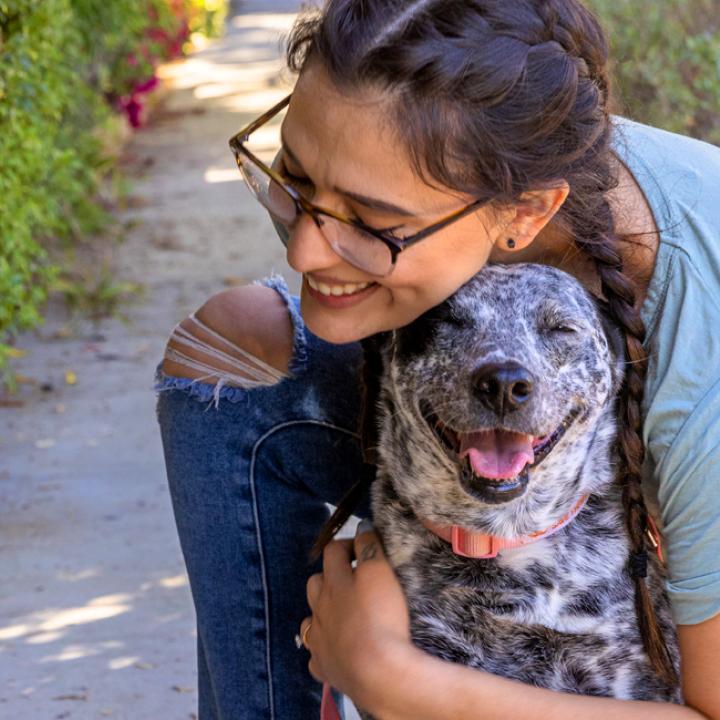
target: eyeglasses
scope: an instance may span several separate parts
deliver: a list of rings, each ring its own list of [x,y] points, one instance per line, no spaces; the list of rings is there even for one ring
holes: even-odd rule
[[[399,237],[386,230],[375,229],[356,219],[314,204],[301,195],[291,183],[272,167],[265,164],[245,146],[251,134],[270,120],[287,106],[291,98],[291,94],[232,137],[229,142],[242,176],[252,194],[281,226],[291,230],[303,211],[310,216],[326,240],[337,254],[349,263],[362,271],[380,277],[388,275],[394,267],[398,253],[474,211],[490,200],[480,198],[424,229],[409,236]],[[286,246],[289,238],[289,233],[280,233]]]

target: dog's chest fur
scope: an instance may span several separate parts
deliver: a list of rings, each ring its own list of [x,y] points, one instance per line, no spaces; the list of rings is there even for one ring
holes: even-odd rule
[[[409,604],[413,643],[435,656],[549,689],[575,693],[631,699],[680,701],[679,692],[657,681],[644,652],[635,615],[633,587],[626,570],[627,547],[619,499],[592,497],[576,519],[560,532],[535,544],[503,552],[495,559],[470,559],[455,555],[450,544],[426,530],[394,491],[389,476],[379,475],[373,491],[374,520],[389,559],[399,577]],[[661,572],[656,562],[651,563],[651,580],[655,596],[664,598],[658,607],[662,626],[672,635],[669,607],[663,593]]]

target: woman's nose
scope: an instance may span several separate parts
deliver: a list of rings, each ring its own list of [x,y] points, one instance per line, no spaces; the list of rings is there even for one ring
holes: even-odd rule
[[[330,267],[338,263],[340,259],[324,236],[316,221],[306,212],[302,212],[289,230],[289,237],[287,245],[287,262],[295,270],[301,273]],[[322,224],[322,217],[318,220]]]

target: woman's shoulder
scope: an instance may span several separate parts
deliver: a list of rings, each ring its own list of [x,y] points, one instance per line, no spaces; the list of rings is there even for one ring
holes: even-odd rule
[[[622,118],[615,118],[615,152],[632,174],[646,199],[658,230],[658,250],[643,313],[650,334],[663,327],[675,326],[678,341],[696,325],[686,318],[680,323],[678,315],[691,305],[699,318],[702,308],[710,308],[710,316],[718,318],[705,330],[718,329],[720,301],[720,148],[698,140]]]
[[[624,119],[617,119],[616,149],[620,158],[629,168],[642,190],[654,215],[659,232],[659,244],[652,277],[642,312],[647,329],[646,345],[649,355],[644,413],[646,439],[658,463],[680,437],[682,428],[690,428],[688,421],[720,378],[720,370],[715,359],[720,357],[720,149],[704,142]]]
[[[720,149],[700,141],[626,120],[618,120],[616,151],[636,178],[654,214],[659,231],[658,253],[642,314],[648,330],[646,345],[649,355],[643,407],[643,433],[647,449],[646,492],[661,511],[669,561],[669,589],[677,622],[696,624],[720,611],[720,558],[717,527],[717,510],[720,494],[712,469],[720,463],[720,316]]]
[[[678,241],[681,246],[695,239],[690,231],[693,219],[698,218],[717,227],[720,216],[720,148],[703,141],[619,117],[613,117],[613,148],[620,159],[630,170],[643,191],[653,212],[664,242]]]
[[[628,159],[631,163],[633,158],[641,162],[650,169],[660,170],[678,168],[685,168],[700,176],[708,175],[717,179],[717,174],[720,170],[720,148],[702,140],[638,122],[621,116],[613,116],[613,145],[615,150],[622,159]]]

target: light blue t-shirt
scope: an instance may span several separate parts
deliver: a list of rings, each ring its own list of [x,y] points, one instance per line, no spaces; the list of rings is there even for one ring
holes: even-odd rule
[[[646,494],[659,505],[669,576],[669,589],[675,621],[684,624],[697,624],[720,612],[720,148],[688,138],[616,117],[615,151],[633,174],[644,193],[660,231],[658,255],[642,313],[648,332],[646,347],[650,355],[643,408],[645,444],[648,450],[644,476]]]

